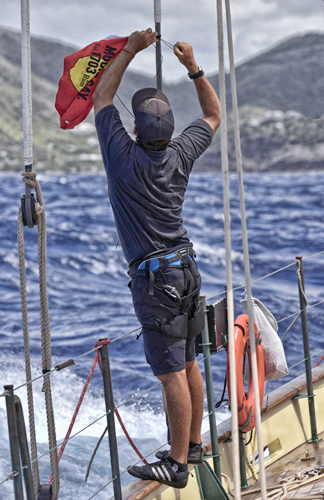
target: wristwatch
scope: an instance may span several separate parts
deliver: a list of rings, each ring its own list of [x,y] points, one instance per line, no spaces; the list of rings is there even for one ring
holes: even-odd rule
[[[202,67],[199,66],[198,68],[198,72],[197,72],[194,74],[193,75],[188,72],[188,77],[191,79],[196,79],[204,75],[204,71],[203,71]]]

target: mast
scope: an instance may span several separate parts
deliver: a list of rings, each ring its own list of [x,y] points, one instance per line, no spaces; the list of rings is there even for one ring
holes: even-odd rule
[[[158,33],[158,40],[156,43],[156,73],[157,89],[162,90],[162,62],[161,39],[161,0],[154,0],[154,15],[155,29]]]

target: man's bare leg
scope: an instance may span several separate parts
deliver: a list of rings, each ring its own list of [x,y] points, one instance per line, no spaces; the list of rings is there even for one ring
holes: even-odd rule
[[[186,362],[186,369],[179,372],[174,372],[157,377],[162,381],[165,393],[171,437],[171,445],[170,456],[174,459],[182,463],[187,463],[187,458],[189,441],[196,443],[201,443],[201,427],[204,405],[204,389],[202,376],[196,361]]]
[[[181,463],[187,463],[188,448],[190,436],[191,418],[191,401],[190,392],[187,379],[186,371],[185,369],[178,372],[174,372],[158,376],[158,378],[163,384],[165,392],[171,436],[171,444],[170,457]]]
[[[204,405],[204,388],[202,376],[197,363],[195,359],[194,361],[186,362],[186,371],[189,390],[191,399],[192,413],[190,433],[190,441],[197,444],[201,443],[201,428],[203,415]]]

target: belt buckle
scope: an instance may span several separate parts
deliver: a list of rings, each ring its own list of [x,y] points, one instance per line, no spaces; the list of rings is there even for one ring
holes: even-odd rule
[[[176,253],[180,255],[182,261],[186,262],[192,260],[192,258],[190,256],[190,249],[188,248],[183,248],[185,249],[181,249]]]

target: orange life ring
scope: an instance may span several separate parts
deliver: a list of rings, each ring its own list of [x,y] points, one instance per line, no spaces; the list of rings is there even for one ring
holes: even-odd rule
[[[234,328],[234,336],[237,384],[238,422],[240,429],[246,432],[251,430],[256,426],[255,417],[255,404],[251,363],[251,354],[249,342],[249,322],[247,314],[242,314],[235,319]],[[259,332],[254,321],[254,326],[258,374],[258,379],[260,402],[260,411],[262,408],[265,385],[265,370],[263,350]],[[249,365],[249,370],[248,393],[246,394],[244,388],[243,358],[246,351]],[[229,398],[230,400],[230,381],[229,358],[229,349],[227,352],[227,383]]]

